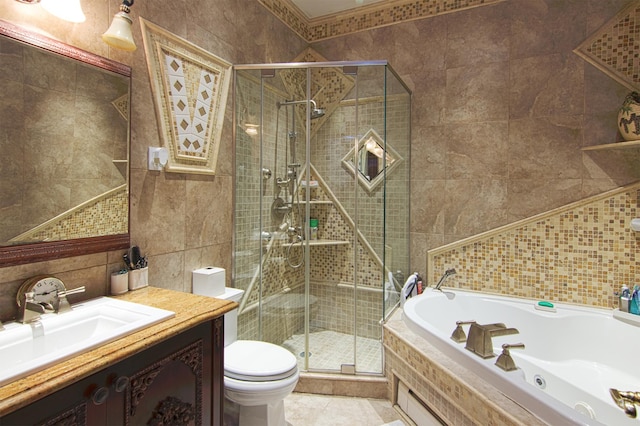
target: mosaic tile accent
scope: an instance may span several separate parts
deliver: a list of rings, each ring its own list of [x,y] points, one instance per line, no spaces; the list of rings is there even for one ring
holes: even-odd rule
[[[154,101],[157,113],[163,145],[169,149],[169,158],[165,170],[170,172],[208,174],[215,174],[218,153],[231,75],[231,64],[224,60],[144,19],[140,18],[141,26]]]
[[[341,69],[328,67],[310,69],[311,77],[311,97],[316,103],[318,107],[325,109],[325,116],[311,120],[311,135],[313,136],[329,117],[338,107],[340,102],[351,90],[355,86],[354,79],[344,74]],[[279,74],[289,95],[289,100],[303,100],[307,98],[307,69],[292,68],[284,70]],[[293,62],[327,62],[329,61],[310,47],[295,58]],[[295,107],[300,123],[306,122],[306,105],[302,104]]]
[[[32,241],[51,241],[66,240],[91,236],[98,236],[124,234],[128,232],[128,209],[129,201],[127,185],[122,186],[90,201],[74,208],[45,223],[10,240],[23,242]]]
[[[640,236],[629,227],[629,222],[639,214],[640,182],[632,185],[607,192],[495,230],[433,250],[428,253],[429,283],[435,283],[447,268],[454,267],[458,272],[447,281],[447,286],[500,294],[607,308],[618,307],[614,294],[624,283],[632,288],[638,281],[639,268],[637,254],[640,248]]]
[[[309,336],[309,346],[310,350],[309,363],[310,368],[320,370],[331,370],[342,364],[352,364],[354,360],[354,350],[353,335],[323,330],[316,332],[311,332]],[[358,348],[359,355],[357,359],[358,363],[356,367],[358,371],[371,372],[380,372],[382,363],[382,350],[379,340],[361,337],[357,337],[356,347]],[[304,358],[305,346],[305,334],[296,334],[283,343],[283,346],[292,352],[298,360],[298,366],[301,371],[305,370]]]
[[[264,6],[300,36],[308,42],[313,42],[366,30],[398,23],[440,15],[460,10],[501,2],[506,0],[399,0],[385,1],[380,4],[310,20],[303,14],[289,0],[257,0]]]
[[[640,59],[637,54],[640,49],[640,1],[634,1],[599,29],[578,47],[575,52],[587,61],[620,83],[632,90],[640,90]]]

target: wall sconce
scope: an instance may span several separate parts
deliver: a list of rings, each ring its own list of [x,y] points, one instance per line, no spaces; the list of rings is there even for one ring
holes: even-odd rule
[[[77,23],[85,22],[86,18],[84,14],[79,0],[41,0],[41,7],[51,14],[66,21]]]
[[[130,8],[133,4],[135,0],[123,0],[122,4],[120,5],[119,12],[115,14],[110,27],[102,36],[104,42],[113,47],[127,51],[132,51],[136,50],[136,47],[131,30],[132,26],[132,21],[129,16]]]
[[[167,148],[161,147],[148,147],[148,170],[162,171],[168,160],[168,152]]]
[[[15,0],[21,3],[32,4],[36,4],[41,3],[42,8],[52,15],[69,22],[80,23],[85,21],[86,17],[84,14],[79,0]]]

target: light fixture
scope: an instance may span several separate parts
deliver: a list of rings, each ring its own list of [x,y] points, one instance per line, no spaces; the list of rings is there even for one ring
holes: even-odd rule
[[[258,133],[259,125],[253,124],[245,124],[245,133],[251,136],[255,136],[259,134]]]
[[[122,4],[120,5],[119,12],[115,14],[110,27],[102,36],[104,42],[113,47],[127,51],[134,51],[136,47],[131,30],[132,25],[132,21],[129,16],[130,8],[133,4],[135,0],[123,0]]]
[[[41,5],[47,12],[63,20],[76,23],[84,22],[86,18],[84,14],[79,0],[42,0]]]

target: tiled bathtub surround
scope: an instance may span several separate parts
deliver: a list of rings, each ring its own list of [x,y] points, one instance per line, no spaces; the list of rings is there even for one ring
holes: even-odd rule
[[[583,200],[531,218],[430,251],[428,258],[430,283],[435,282],[447,268],[454,267],[458,272],[446,282],[448,286],[507,295],[610,308],[618,306],[614,293],[624,284],[632,288],[638,281],[638,254],[640,247],[640,236],[629,227],[630,221],[640,213],[639,199],[640,187],[638,183]]]
[[[398,380],[402,381],[441,418],[448,424],[457,426],[478,425],[502,425],[506,426],[525,425],[541,425],[545,424],[522,407],[515,403],[497,389],[487,384],[472,372],[460,366],[425,340],[410,331],[401,319],[401,311],[397,311],[385,325],[384,330],[385,364],[385,373],[388,380],[388,393],[391,400],[396,401],[397,385]]]

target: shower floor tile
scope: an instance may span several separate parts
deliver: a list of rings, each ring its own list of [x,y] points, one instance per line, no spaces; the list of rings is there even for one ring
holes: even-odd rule
[[[316,331],[309,334],[309,370],[340,371],[342,364],[354,364],[354,340],[352,335],[330,331]],[[357,355],[356,366],[357,372],[376,373],[382,373],[382,349],[380,340],[360,337],[356,338]],[[289,350],[297,357],[299,370],[304,371],[305,351],[305,343],[304,334],[294,335],[285,341],[282,346]]]

